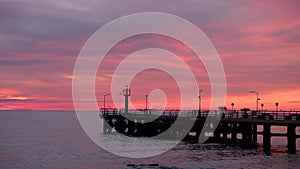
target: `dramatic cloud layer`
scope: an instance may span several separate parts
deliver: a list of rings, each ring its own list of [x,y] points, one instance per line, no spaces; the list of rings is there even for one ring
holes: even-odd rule
[[[276,101],[280,103],[280,109],[300,109],[300,19],[300,2],[296,0],[254,1],[240,1],[236,0],[226,1],[112,1],[87,1],[75,0],[71,2],[47,0],[43,1],[25,0],[23,1],[0,1],[0,8],[0,109],[73,109],[72,96],[72,88],[73,68],[80,50],[88,38],[97,30],[109,22],[122,16],[138,12],[163,12],[177,15],[188,20],[200,28],[211,40],[219,54],[224,66],[227,80],[227,101],[225,106],[230,107],[230,103],[234,102],[237,109],[245,107],[255,108],[255,95],[248,92],[252,90],[258,91],[266,109],[274,109]],[[125,57],[133,52],[146,48],[153,47],[169,50],[181,57],[191,68],[196,77],[199,88],[204,89],[203,95],[203,108],[208,108],[210,100],[210,86],[207,73],[202,63],[195,58],[194,53],[181,43],[173,39],[156,35],[139,35],[120,42],[107,56],[111,59],[105,59],[97,74],[96,89],[99,106],[102,106],[103,95],[110,91],[109,83],[117,64]],[[172,80],[165,75],[154,70],[149,70],[140,74],[132,83],[134,94],[132,99],[137,108],[143,108],[145,104],[145,94],[149,94],[152,88],[164,88],[168,101],[167,107],[174,108],[178,103],[178,95],[176,86]],[[107,105],[113,108],[112,97],[107,96]],[[189,105],[191,109],[196,109],[198,105]],[[158,76],[164,77],[166,80],[158,80]],[[166,63],[161,63],[171,67],[176,66]],[[192,102],[198,98],[191,98]]]

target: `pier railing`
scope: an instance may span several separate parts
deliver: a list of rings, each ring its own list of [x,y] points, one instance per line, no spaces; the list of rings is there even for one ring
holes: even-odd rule
[[[223,111],[219,110],[205,111],[200,112],[197,110],[180,110],[172,109],[164,110],[150,109],[146,110],[142,109],[136,109],[134,110],[129,110],[128,114],[138,116],[143,116],[152,115],[168,117],[202,117],[204,118],[208,116],[222,116],[222,118],[233,118],[238,119],[242,118],[251,119],[277,120],[300,120],[300,111],[284,111],[286,110],[280,111],[243,111],[231,110]],[[122,109],[111,109],[105,108],[107,109],[101,109],[101,115],[121,115],[125,113],[126,112]]]
[[[229,111],[224,113],[225,118],[243,118],[256,119],[275,120],[300,120],[300,111],[245,111]]]

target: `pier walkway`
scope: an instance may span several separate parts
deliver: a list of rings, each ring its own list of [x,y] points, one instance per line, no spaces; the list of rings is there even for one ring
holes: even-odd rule
[[[151,137],[166,131],[176,121],[177,117],[195,123],[184,139],[191,140],[198,140],[202,130],[205,129],[205,137],[209,137],[209,139],[218,142],[227,142],[231,144],[239,144],[243,147],[250,148],[257,148],[257,139],[258,135],[262,135],[263,139],[263,148],[266,153],[270,155],[271,141],[271,137],[286,137],[287,141],[288,153],[292,154],[296,154],[296,139],[300,138],[300,135],[297,135],[296,128],[300,126],[300,111],[234,111],[236,110],[228,111],[208,111],[200,112],[196,110],[187,110],[183,111],[175,110],[166,110],[162,111],[156,110],[130,110],[128,114],[124,117],[124,111],[115,109],[101,109],[101,117],[108,123],[103,123],[103,130],[106,134],[114,130],[129,136],[134,136]],[[219,116],[221,119],[217,127],[213,127],[213,123],[205,126],[204,127],[205,121],[208,116],[214,117]],[[283,133],[271,133],[271,126],[280,126],[285,127],[287,132]],[[171,131],[170,136],[175,137],[183,132],[183,131]],[[258,125],[264,126],[262,131],[258,131]],[[239,134],[242,138],[237,138]],[[130,119],[126,118],[130,115]]]

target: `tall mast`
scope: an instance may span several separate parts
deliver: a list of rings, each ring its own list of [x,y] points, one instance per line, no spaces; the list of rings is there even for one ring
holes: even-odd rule
[[[122,93],[125,98],[125,112],[123,113],[127,114],[128,112],[128,101],[130,94],[131,96],[131,91],[128,87],[127,85],[125,89],[123,89]]]

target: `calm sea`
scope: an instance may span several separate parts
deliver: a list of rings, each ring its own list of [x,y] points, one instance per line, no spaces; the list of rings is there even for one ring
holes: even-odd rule
[[[236,147],[232,147],[221,144],[203,144],[181,143],[165,153],[154,157],[142,159],[137,159],[121,157],[114,155],[102,149],[91,141],[82,129],[76,117],[75,112],[69,111],[0,111],[0,168],[6,169],[21,168],[68,168],[72,169],[83,168],[124,168],[128,169],[133,168],[141,168],[141,164],[156,164],[163,168],[239,168],[300,168],[300,155],[290,155],[286,154],[285,139],[277,138],[272,139],[272,156],[265,156],[260,146],[257,150],[248,150]],[[103,136],[106,140],[116,140],[112,146],[117,150],[124,146],[119,137],[112,134]],[[154,151],[151,147],[140,146],[134,151]],[[272,130],[278,132],[284,132],[285,129],[279,128],[273,128]],[[297,143],[297,153],[300,154],[300,143],[298,138]],[[148,166],[148,168],[160,168],[156,166]],[[300,129],[297,128],[298,134]],[[147,138],[143,141],[147,142]]]

